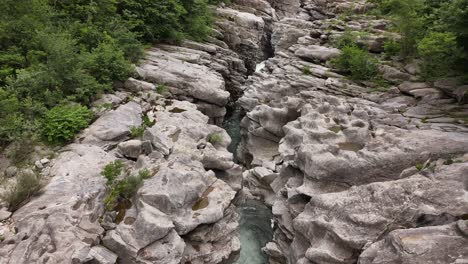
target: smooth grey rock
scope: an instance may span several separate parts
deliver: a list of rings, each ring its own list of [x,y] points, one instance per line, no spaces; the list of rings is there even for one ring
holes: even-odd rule
[[[153,91],[157,88],[156,87],[154,84],[139,80],[132,78],[130,78],[124,82],[124,87],[131,92],[138,93],[136,92],[147,91]]]
[[[128,103],[120,106],[115,110],[106,113],[98,119],[79,135],[80,142],[84,144],[91,144],[101,146],[106,146],[110,144],[115,144],[126,137],[130,134],[130,128],[140,126],[142,122],[141,116],[142,112],[141,106],[137,103],[132,101]]]
[[[468,242],[468,237],[459,235],[456,224],[436,226],[402,230],[402,229],[391,231],[384,239],[372,244],[359,256],[359,264],[382,263],[412,263],[416,264],[437,263],[466,263],[468,260],[468,249],[466,245]]]
[[[3,245],[0,254],[0,261],[7,259],[11,263],[25,264],[50,262],[55,263],[72,263],[73,252],[86,251],[99,243],[100,237],[104,231],[97,220],[103,212],[103,206],[101,202],[104,193],[105,179],[99,174],[103,167],[114,159],[100,148],[96,146],[72,144],[64,148],[62,153],[56,158],[54,164],[50,169],[50,174],[53,176],[41,195],[32,199],[29,203],[22,207],[13,214],[12,219],[15,227],[18,231],[14,239],[14,243]],[[28,234],[21,238],[21,234]]]
[[[420,83],[405,81],[398,86],[398,88],[401,92],[409,94],[411,91],[419,89],[427,88],[431,87],[426,83]]]
[[[11,215],[12,213],[8,211],[2,209],[1,211],[0,209],[0,221],[2,221],[8,219]]]
[[[340,55],[340,50],[335,48],[328,48],[323,46],[313,45],[309,45],[309,46],[298,49],[295,53],[295,55],[303,59],[315,61],[315,60],[322,61],[327,61]]]
[[[468,209],[468,199],[466,199],[466,191],[461,183],[466,180],[458,174],[450,174],[450,170],[443,168],[434,174],[426,176],[415,175],[405,179],[370,184],[362,186],[355,186],[344,192],[324,194],[313,197],[305,209],[294,221],[294,227],[296,232],[303,235],[310,243],[307,252],[297,252],[304,255],[311,261],[315,258],[331,262],[342,262],[348,259],[354,259],[355,252],[359,252],[364,245],[381,238],[382,234],[387,230],[420,226],[428,223],[420,222],[421,216],[430,215],[441,215],[447,211],[452,215],[460,215]],[[455,171],[464,170],[467,164],[455,166]],[[425,258],[421,257],[418,263],[422,263]],[[414,245],[424,246],[424,244],[418,243]],[[415,232],[420,232],[417,228]]]
[[[167,86],[173,96],[187,96],[220,106],[227,105],[229,94],[225,89],[225,83],[222,77],[216,72],[205,66],[181,60],[175,54],[157,48],[153,48],[147,52],[147,59],[137,70],[141,78],[147,81],[162,84]]]
[[[379,66],[380,71],[381,70],[383,78],[386,80],[397,83],[402,81],[406,81],[410,80],[411,76],[409,74],[402,72],[399,70],[393,67],[386,65],[383,65]]]

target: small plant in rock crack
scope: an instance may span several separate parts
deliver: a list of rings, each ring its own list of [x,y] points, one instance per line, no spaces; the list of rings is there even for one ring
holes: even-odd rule
[[[150,178],[150,172],[145,169],[139,171],[138,175],[133,175],[127,176],[120,180],[116,178],[121,175],[123,164],[119,161],[115,161],[108,164],[101,173],[107,180],[107,186],[106,195],[104,199],[104,204],[107,210],[110,211],[114,210],[118,204],[125,201],[129,201],[136,193],[141,186],[144,180]]]
[[[213,133],[209,135],[207,141],[211,143],[213,145],[221,143],[223,140],[223,136],[219,133]]]
[[[143,122],[143,126],[147,127],[151,127],[155,125],[156,121],[156,120],[151,121],[149,117],[145,114],[142,117]]]
[[[105,177],[107,180],[108,185],[109,183],[112,184],[117,177],[122,173],[123,165],[123,164],[120,160],[116,160],[106,165],[102,171],[101,170],[101,175]]]
[[[312,71],[311,73],[311,68],[308,66],[304,66],[302,69],[302,73],[305,75],[311,75]]]
[[[130,136],[133,138],[137,138],[142,137],[145,130],[145,126],[143,125],[141,126],[135,127],[131,127],[130,130]]]
[[[160,84],[156,86],[156,89],[157,93],[162,94],[160,95],[164,95],[168,93],[168,89],[166,85]]]

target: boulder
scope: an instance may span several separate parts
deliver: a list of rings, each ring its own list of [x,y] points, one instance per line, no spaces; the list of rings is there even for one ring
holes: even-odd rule
[[[120,141],[126,138],[130,133],[130,129],[133,127],[139,127],[142,122],[141,115],[142,117],[142,111],[141,106],[137,103],[132,101],[120,106],[115,110],[106,113],[99,118],[79,135],[79,141],[84,144],[91,144],[104,147],[107,147],[115,145]]]
[[[118,144],[118,149],[121,154],[126,157],[135,159],[139,157],[141,153],[142,154],[147,155],[151,153],[152,152],[152,148],[151,141],[147,140],[145,141],[137,140],[133,139],[135,140],[129,140]]]
[[[329,48],[322,46],[314,45],[310,45],[310,46],[299,48],[299,49],[295,51],[295,55],[302,59],[314,61],[327,61],[340,55],[340,50],[335,48]]]
[[[383,263],[412,263],[416,264],[437,263],[463,263],[468,261],[468,249],[466,246],[468,242],[468,237],[460,234],[457,224],[453,223],[448,225],[434,226],[409,229],[400,229],[392,231],[383,239],[369,245],[359,257],[359,264]],[[466,221],[461,220],[458,222],[466,225]]]
[[[72,263],[74,257],[79,255],[81,260],[94,260],[98,263],[115,263],[112,253],[92,247],[99,244],[101,235],[105,232],[98,221],[104,210],[101,200],[104,194],[105,184],[105,179],[99,174],[105,165],[115,159],[97,146],[72,144],[67,146],[56,159],[50,170],[51,179],[49,183],[44,189],[41,195],[32,199],[29,203],[22,207],[13,214],[12,219],[17,232],[14,237],[8,239],[9,243],[1,242],[0,259],[1,264],[6,260],[10,263],[43,263],[47,262],[60,263]]]
[[[156,48],[153,48],[147,52],[146,61],[137,68],[137,72],[143,80],[164,85],[166,85],[173,96],[186,96],[206,102],[220,106],[227,105],[229,94],[225,89],[225,83],[222,77],[216,72],[206,66],[197,64],[193,62],[184,61],[177,57],[177,55],[165,50]]]
[[[135,93],[145,91],[153,91],[157,88],[156,87],[154,84],[139,80],[133,78],[129,78],[129,79],[125,81],[124,86],[128,91]]]

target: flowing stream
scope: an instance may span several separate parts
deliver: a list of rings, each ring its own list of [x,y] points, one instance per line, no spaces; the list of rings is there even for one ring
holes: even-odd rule
[[[234,263],[237,264],[268,264],[268,258],[261,250],[268,242],[272,240],[273,234],[272,223],[271,225],[272,214],[271,209],[266,206],[260,201],[249,200],[238,206],[238,211],[240,215],[240,230],[241,250],[239,260]],[[228,148],[229,151],[234,154],[234,159],[237,163],[236,155],[236,151],[241,139],[240,131],[241,111],[240,106],[234,105],[229,109],[223,126],[232,139],[232,143]]]
[[[258,201],[250,200],[239,206],[239,212],[241,217],[240,224],[240,231],[241,251],[239,260],[234,263],[237,264],[268,264],[268,257],[261,250],[268,242],[272,240],[273,232],[271,224],[272,214],[271,210],[262,203]]]

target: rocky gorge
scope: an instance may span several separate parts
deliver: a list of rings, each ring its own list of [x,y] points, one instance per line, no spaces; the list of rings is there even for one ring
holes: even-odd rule
[[[347,30],[366,31],[367,35],[360,40],[375,54],[381,53],[389,21],[364,15],[370,4],[364,1],[330,0],[235,0],[230,6],[220,5],[216,10],[216,21],[212,36],[206,43],[184,41],[178,45],[157,45],[147,50],[145,60],[137,66],[134,77],[116,84],[117,92],[105,95],[93,104],[97,119],[70,144],[60,149],[54,159],[36,165],[48,182],[42,193],[0,222],[0,263],[129,263],[208,263],[282,263],[468,263],[468,88],[451,78],[429,83],[418,79],[418,65],[381,61],[378,67],[389,86],[382,90],[376,83],[351,81],[328,63],[341,52],[330,44]],[[122,203],[111,210],[105,207],[106,181],[100,174],[104,167],[115,160],[123,162],[122,179],[146,170],[150,174],[129,204]],[[143,128],[141,135],[135,137],[130,131],[135,128]],[[241,256],[245,247],[256,248],[247,256]],[[343,12],[355,15],[342,19],[338,16]]]

